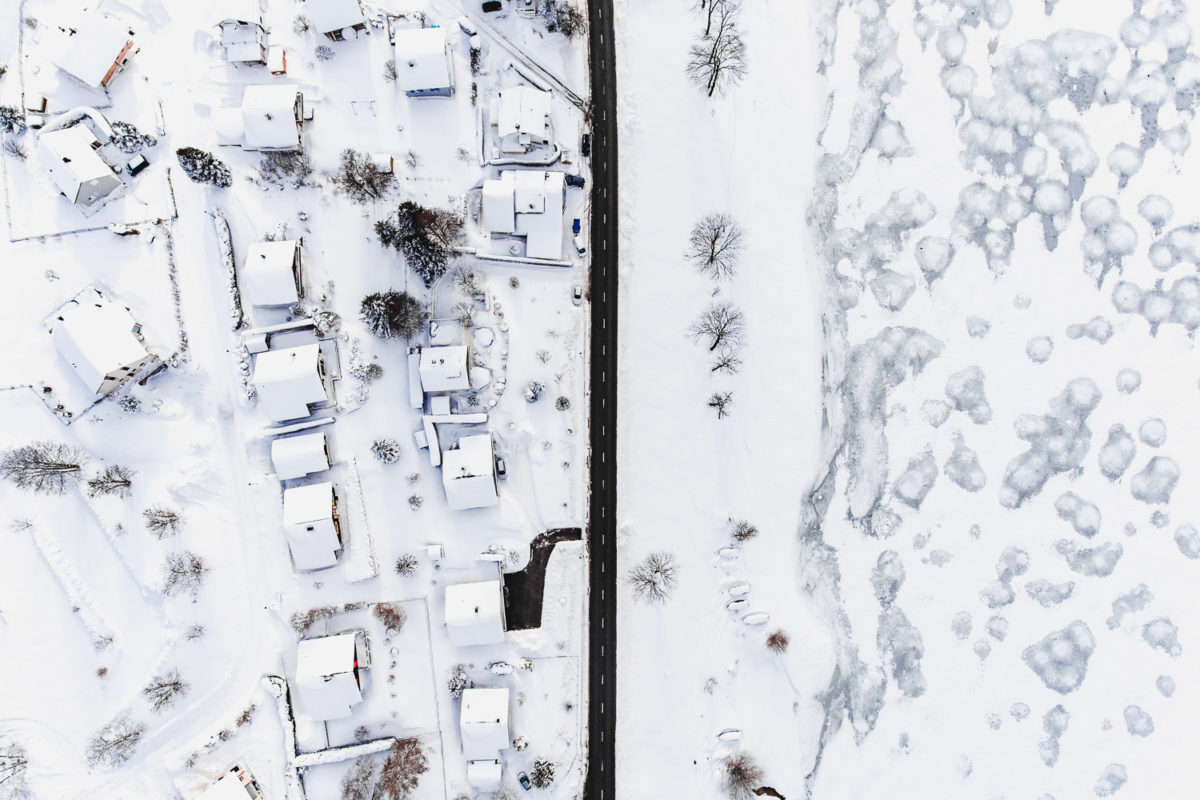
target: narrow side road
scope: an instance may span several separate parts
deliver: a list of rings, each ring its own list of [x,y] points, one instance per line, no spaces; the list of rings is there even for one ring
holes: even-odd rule
[[[585,795],[590,800],[615,800],[615,783],[617,570],[616,551],[617,465],[617,290],[618,248],[616,84],[612,0],[590,0],[589,9],[590,68],[592,100],[592,189],[590,302],[591,308],[590,459],[590,496],[588,546],[590,555],[589,634],[589,685],[588,760]]]

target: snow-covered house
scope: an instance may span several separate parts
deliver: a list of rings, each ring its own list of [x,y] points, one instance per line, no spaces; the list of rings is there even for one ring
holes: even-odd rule
[[[245,87],[241,107],[220,109],[213,115],[219,145],[238,145],[247,150],[268,151],[291,151],[301,149],[301,128],[304,118],[304,96],[295,85],[256,85]]]
[[[314,30],[336,41],[340,41],[350,36],[353,32],[365,29],[366,23],[358,0],[307,0],[304,4],[307,10],[307,14]]]
[[[492,120],[504,154],[526,154],[533,146],[549,144],[550,135],[551,93],[523,85],[518,85],[500,91],[493,104]]]
[[[452,96],[454,92],[454,81],[453,66],[444,29],[437,27],[425,28],[409,28],[396,30],[393,41],[397,71],[397,84],[409,97]]]
[[[323,431],[278,438],[271,441],[271,462],[277,477],[281,480],[290,480],[325,471],[331,467],[327,439]]]
[[[500,751],[510,748],[512,744],[509,722],[509,688],[471,688],[463,691],[460,714],[460,730],[464,757],[467,763],[467,773],[468,783],[479,792],[494,792],[500,789],[502,770],[500,762]]]
[[[295,347],[261,352],[255,356],[253,379],[260,405],[270,420],[277,422],[299,419],[309,416],[314,406],[328,402],[329,398],[324,383],[325,367],[318,343],[312,343]]]
[[[533,170],[527,171],[506,170],[500,173],[499,179],[484,180],[482,188],[482,225],[484,230],[492,234],[526,237],[526,255],[531,258],[558,260],[562,257],[562,244],[564,236],[565,180],[562,172]]]
[[[463,647],[501,643],[505,638],[505,616],[503,598],[503,587],[499,578],[489,580],[449,585],[445,588],[445,618],[449,637],[456,646]]]
[[[342,719],[351,715],[353,707],[363,700],[360,671],[366,667],[365,659],[361,659],[356,633],[351,632],[299,641],[295,683],[304,706],[310,717],[318,721]]]
[[[132,32],[120,21],[96,9],[84,9],[56,28],[50,35],[50,60],[61,70],[89,87],[100,89],[108,86],[112,79],[124,69],[134,45]]]
[[[220,44],[224,51],[226,60],[232,63],[265,64],[267,59],[268,38],[259,12],[248,7],[247,14],[223,18],[217,25],[220,32]]]
[[[442,477],[449,507],[456,510],[495,506],[499,501],[495,473],[495,463],[491,436],[485,433],[462,437],[457,447],[442,451]]]
[[[308,485],[286,489],[283,493],[283,527],[296,568],[302,571],[323,569],[336,565],[337,553],[342,547],[337,493],[333,484],[327,481]]]
[[[273,306],[292,305],[303,297],[303,287],[301,253],[301,242],[294,240],[281,241],[258,241],[249,245],[244,266],[244,284],[251,303],[257,306]]]
[[[48,131],[40,135],[38,142],[38,159],[57,189],[87,216],[103,206],[109,196],[123,185],[120,176],[96,153],[101,143],[86,124],[77,124],[70,127]]]
[[[263,800],[263,795],[259,786],[251,774],[241,766],[233,766],[221,778],[211,784],[196,796],[193,800]]]
[[[97,289],[89,287],[59,308],[47,321],[48,330],[59,355],[69,363],[78,377],[94,395],[100,397],[110,393],[160,360],[157,356],[149,352],[143,343],[140,324],[133,317],[129,309],[114,302]]]
[[[422,390],[427,393],[462,391],[470,388],[468,357],[468,347],[463,345],[425,347],[421,349],[419,369]]]

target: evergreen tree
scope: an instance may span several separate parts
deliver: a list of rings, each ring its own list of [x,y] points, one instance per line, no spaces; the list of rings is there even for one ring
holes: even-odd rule
[[[185,147],[177,150],[176,154],[181,167],[187,176],[194,182],[211,184],[221,188],[227,188],[232,185],[232,174],[229,166],[211,154],[194,147]]]

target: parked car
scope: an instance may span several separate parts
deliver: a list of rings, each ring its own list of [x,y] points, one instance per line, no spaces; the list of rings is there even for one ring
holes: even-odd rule
[[[523,771],[518,774],[518,780],[521,784],[522,788],[528,791],[532,788],[531,782],[526,773]]]
[[[149,163],[145,157],[139,154],[127,162],[126,167],[127,172],[132,176],[136,176],[147,167],[148,167]]]
[[[581,139],[581,145],[580,152],[583,157],[590,157],[591,153],[591,138],[590,133],[583,133]]]
[[[572,225],[572,233],[577,236],[581,231],[581,220],[578,218],[574,218]]]
[[[583,187],[585,184],[585,180],[583,176],[579,175],[566,175],[566,183],[568,186],[579,187]]]
[[[574,246],[578,254],[582,256],[582,255],[586,254],[587,250],[586,244],[582,236],[576,234],[573,238]]]
[[[583,298],[583,290],[581,286],[577,285],[573,287],[572,294],[572,301],[574,305],[579,306],[582,304]]]
[[[498,479],[505,480],[507,476],[506,464],[504,458],[497,456],[495,460],[496,472]]]
[[[498,0],[487,0],[481,4],[483,12],[487,13],[499,11],[502,9],[502,3]]]

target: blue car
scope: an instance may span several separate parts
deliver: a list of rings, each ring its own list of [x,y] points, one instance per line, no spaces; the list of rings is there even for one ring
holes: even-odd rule
[[[518,779],[523,789],[528,790],[532,789],[532,785],[526,773],[523,771],[518,774]]]
[[[580,175],[566,175],[566,185],[574,187],[583,187],[585,184],[585,179]]]

